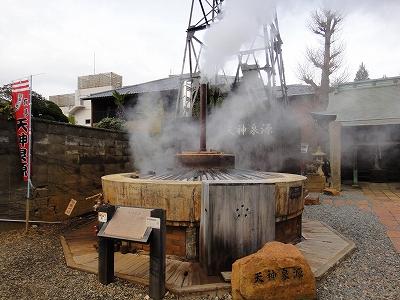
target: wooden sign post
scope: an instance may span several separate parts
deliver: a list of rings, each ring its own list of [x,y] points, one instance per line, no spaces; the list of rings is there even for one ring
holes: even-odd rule
[[[103,205],[98,210],[99,216],[99,234],[98,232],[99,254],[98,277],[100,282],[105,285],[114,281],[114,240],[129,241],[146,244],[150,244],[150,268],[149,272],[150,276],[149,289],[150,297],[155,300],[163,299],[165,292],[165,279],[166,257],[165,251],[166,231],[166,212],[162,209],[151,209],[119,206]]]

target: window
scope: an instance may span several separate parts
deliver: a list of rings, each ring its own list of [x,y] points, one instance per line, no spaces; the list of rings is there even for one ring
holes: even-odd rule
[[[85,122],[85,124],[90,124],[91,122],[91,120],[90,119],[86,119]]]

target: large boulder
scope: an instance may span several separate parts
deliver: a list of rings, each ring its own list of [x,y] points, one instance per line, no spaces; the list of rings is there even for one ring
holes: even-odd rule
[[[294,245],[277,242],[269,242],[261,249],[258,252],[235,261],[232,267],[232,275],[231,279],[233,299],[248,300],[258,300],[267,299],[271,300],[316,299],[316,281],[310,267],[302,254]]]

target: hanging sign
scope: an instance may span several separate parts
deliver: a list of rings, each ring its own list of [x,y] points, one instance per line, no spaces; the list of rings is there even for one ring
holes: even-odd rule
[[[28,181],[30,177],[30,146],[31,138],[30,140],[31,130],[31,97],[30,82],[27,78],[26,80],[22,80],[16,81],[12,83],[12,105],[15,111],[16,126],[17,140],[19,146],[19,150],[20,158],[22,165],[22,169],[24,181]]]

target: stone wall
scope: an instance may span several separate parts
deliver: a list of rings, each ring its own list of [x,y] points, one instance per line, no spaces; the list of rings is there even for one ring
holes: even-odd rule
[[[65,94],[59,95],[49,96],[49,101],[51,101],[61,107],[66,107],[73,106],[75,103],[75,93],[71,93],[69,94]]]
[[[63,212],[72,198],[78,201],[71,216],[79,215],[91,210],[93,205],[92,201],[85,201],[86,197],[101,192],[101,175],[133,171],[133,164],[130,158],[128,138],[124,133],[113,131],[39,120],[33,120],[32,181],[35,188],[31,200],[31,219],[53,221],[68,218]],[[25,219],[26,184],[22,179],[16,141],[15,126],[14,121],[8,121],[0,117],[0,218]]]
[[[122,87],[122,76],[112,72],[108,72],[110,73],[102,73],[90,75],[83,76],[79,76],[78,79],[78,89],[85,89],[106,86],[111,86],[115,88],[119,88]]]

